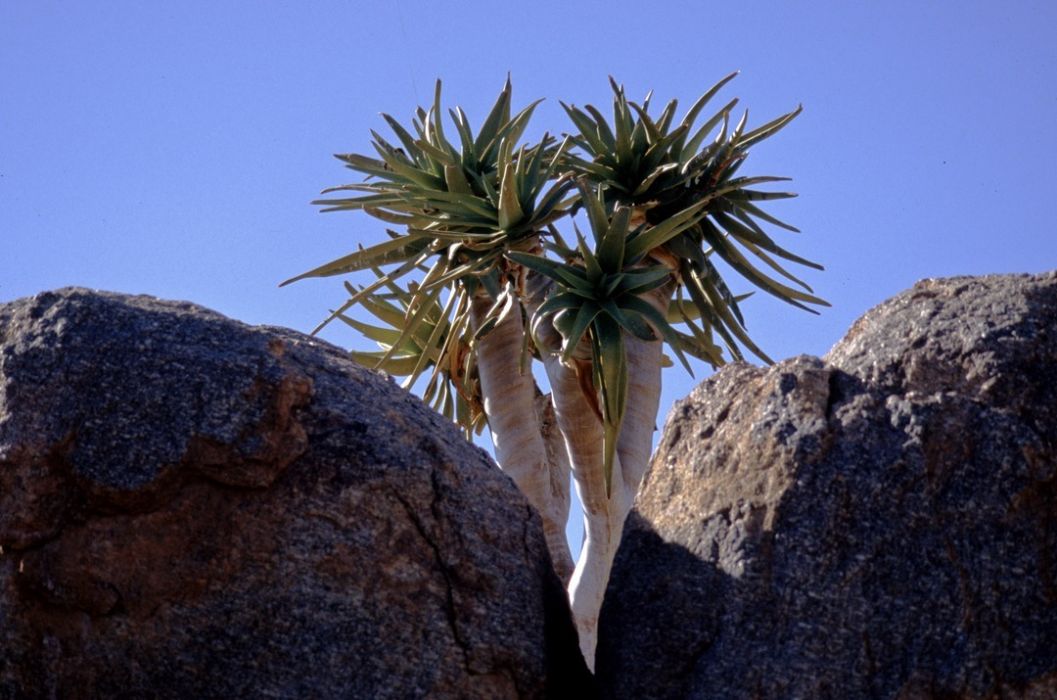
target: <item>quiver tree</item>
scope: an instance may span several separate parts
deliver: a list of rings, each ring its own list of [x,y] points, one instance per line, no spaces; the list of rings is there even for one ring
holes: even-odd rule
[[[723,279],[718,261],[759,288],[803,309],[826,304],[778,261],[822,268],[781,248],[764,230],[764,225],[797,231],[761,208],[761,202],[795,195],[751,188],[787,178],[738,175],[751,146],[777,132],[799,113],[799,109],[746,132],[747,114],[732,126],[733,99],[697,126],[698,116],[733,73],[708,90],[676,124],[674,99],[654,118],[649,115],[649,96],[641,105],[630,101],[615,81],[612,123],[597,108],[563,105],[575,129],[560,142],[546,134],[535,144],[520,143],[537,102],[512,115],[510,80],[476,134],[461,108],[449,112],[458,139],[454,144],[443,131],[439,81],[431,109],[418,110],[409,130],[385,114],[399,146],[372,132],[375,157],[353,154],[337,156],[367,180],[325,190],[324,211],[361,210],[389,225],[386,239],[287,281],[372,270],[374,278],[361,286],[344,283],[350,296],[318,328],[337,318],[380,345],[377,352],[353,352],[354,360],[405,378],[405,388],[427,375],[423,398],[471,435],[488,425],[499,466],[512,477],[541,516],[555,570],[566,580],[585,659],[593,665],[598,613],[624,523],[649,460],[657,415],[665,345],[690,372],[689,355],[717,367],[727,359],[713,338],[718,335],[731,358],[742,359],[742,347],[766,362],[771,360],[749,338],[739,305],[747,295],[734,296]],[[574,568],[564,533],[569,510],[569,470],[584,508],[585,542]],[[531,365],[541,362],[551,392],[540,391]],[[369,323],[348,314],[357,305],[374,317]],[[590,235],[582,235],[576,218],[585,221]]]

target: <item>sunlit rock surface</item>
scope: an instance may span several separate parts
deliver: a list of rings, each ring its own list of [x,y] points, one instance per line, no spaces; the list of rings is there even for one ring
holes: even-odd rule
[[[1057,273],[926,280],[865,314],[825,358],[797,357],[765,369],[739,364],[722,369],[673,409],[628,526],[601,616],[597,671],[607,698],[1057,698]]]
[[[386,379],[351,364],[340,350],[292,331],[246,326],[191,304],[66,288],[0,306],[0,659],[0,698],[160,697],[165,698],[563,698],[587,681],[561,585],[550,566],[538,516],[483,452],[464,442],[453,427]]]

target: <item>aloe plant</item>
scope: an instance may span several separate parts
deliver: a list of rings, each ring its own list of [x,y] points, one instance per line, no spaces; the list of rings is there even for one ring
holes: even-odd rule
[[[659,242],[662,232],[643,239],[639,247],[672,264],[683,289],[689,294],[694,311],[682,304],[677,306],[679,315],[691,328],[698,317],[722,337],[733,358],[743,359],[739,342],[760,359],[771,361],[749,338],[738,302],[711,259],[713,253],[755,286],[799,308],[812,311],[809,305],[829,305],[813,294],[810,287],[783,267],[775,257],[820,270],[822,266],[795,255],[778,245],[763,229],[761,222],[793,232],[800,231],[763,210],[757,202],[795,197],[792,193],[758,191],[750,187],[789,180],[781,176],[737,176],[750,147],[777,133],[802,112],[800,107],[746,133],[747,110],[732,129],[729,118],[738,101],[733,98],[698,127],[694,122],[718,91],[738,74],[732,72],[703,94],[691,107],[677,126],[672,129],[677,102],[670,101],[655,120],[648,115],[649,95],[642,106],[627,100],[623,89],[613,81],[613,126],[596,108],[562,105],[580,132],[573,139],[584,155],[569,154],[566,159],[572,168],[603,187],[607,202],[633,206],[639,218],[654,226],[692,205],[704,203],[705,215],[675,237]],[[750,261],[753,256],[799,288],[791,287],[764,273]]]
[[[727,267],[755,287],[804,310],[827,304],[783,265],[821,267],[784,249],[764,229],[798,230],[764,210],[765,202],[794,195],[754,188],[788,178],[739,175],[751,147],[779,131],[800,113],[800,108],[747,131],[747,113],[732,125],[733,99],[696,124],[709,102],[736,75],[732,73],[710,88],[676,124],[674,99],[653,118],[649,96],[638,105],[613,80],[612,122],[594,107],[563,106],[574,129],[560,141],[545,134],[536,144],[521,142],[538,101],[513,114],[509,79],[476,134],[461,108],[449,111],[455,142],[444,133],[439,80],[430,110],[418,109],[409,129],[383,114],[394,135],[394,144],[372,131],[374,156],[348,154],[337,157],[368,180],[324,190],[323,211],[361,210],[388,225],[388,238],[286,281],[374,270],[374,279],[358,287],[345,283],[349,296],[319,327],[338,318],[380,345],[376,352],[353,352],[354,360],[406,378],[408,388],[429,371],[423,397],[470,434],[487,423],[500,467],[509,473],[541,515],[555,569],[566,580],[585,658],[593,665],[597,617],[622,528],[650,458],[666,346],[689,371],[688,355],[716,366],[743,357],[742,347],[764,361],[771,361],[748,335],[740,306],[749,294],[733,295],[720,270]],[[584,507],[586,541],[574,569],[564,534],[570,469]],[[543,364],[552,393],[543,395],[530,372],[534,360]],[[574,217],[583,210],[591,239],[582,236]],[[357,305],[374,318],[370,324],[349,313]],[[568,245],[558,225],[571,226],[575,244]]]
[[[375,342],[381,349],[376,351],[350,351],[351,358],[360,364],[381,370],[393,376],[406,377],[402,388],[409,389],[426,368],[433,367],[422,397],[434,409],[463,428],[468,439],[482,432],[486,423],[468,326],[468,310],[464,296],[452,296],[461,300],[452,313],[450,306],[435,299],[416,299],[417,285],[412,284],[407,291],[389,282],[387,291],[363,296],[362,289],[345,283],[351,297],[358,297],[360,306],[374,317],[375,323],[364,322],[343,312],[333,312],[336,317],[364,337]],[[422,322],[416,325],[412,333],[405,333],[405,320],[421,314]],[[375,270],[377,277],[383,276],[380,270]]]
[[[450,113],[459,144],[451,143],[444,130],[439,80],[431,109],[418,110],[409,130],[385,114],[399,147],[372,131],[375,157],[347,153],[336,157],[370,180],[326,189],[324,194],[350,194],[315,201],[327,211],[360,210],[400,229],[388,229],[389,239],[294,277],[283,284],[305,278],[338,275],[365,269],[388,269],[371,283],[356,290],[320,326],[342,316],[354,305],[370,305],[380,291],[418,275],[408,286],[403,327],[375,364],[382,369],[407,358],[407,348],[427,327],[426,347],[407,373],[410,385],[428,368],[448,368],[444,377],[472,409],[478,395],[495,444],[497,459],[542,515],[556,569],[569,575],[572,560],[563,533],[569,504],[561,504],[560,467],[547,457],[546,437],[524,417],[533,415],[538,390],[527,365],[520,288],[523,282],[519,269],[503,256],[510,250],[535,250],[540,229],[565,215],[570,182],[557,172],[568,141],[556,145],[549,135],[533,146],[518,145],[537,102],[512,115],[509,78],[480,130],[475,135],[464,112],[457,108]],[[466,429],[472,429],[473,409],[455,415]]]

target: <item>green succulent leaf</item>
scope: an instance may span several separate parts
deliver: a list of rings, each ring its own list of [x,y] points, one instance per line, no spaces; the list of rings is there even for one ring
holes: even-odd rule
[[[682,121],[682,125],[688,128],[693,125],[698,115],[707,104],[722,88],[739,74],[739,71],[734,71],[723,78],[705,92],[690,108]]]
[[[592,359],[596,385],[601,395],[601,406],[603,418],[603,464],[607,495],[612,495],[612,476],[620,430],[622,425],[627,402],[628,375],[624,340],[619,324],[608,315],[596,315],[591,327],[592,333]]]
[[[537,309],[536,314],[539,317],[544,318],[559,311],[578,308],[583,302],[583,297],[570,292],[557,293],[547,298]]]
[[[289,279],[279,285],[284,286],[305,278],[330,276],[344,274],[373,266],[382,265],[407,258],[409,244],[415,239],[409,236],[398,236],[387,241],[342,257]]]
[[[380,370],[395,376],[405,376],[411,373],[418,362],[418,357],[413,355],[384,357],[384,353],[370,353],[350,350],[349,355],[352,360],[365,367]]]
[[[739,202],[739,209],[754,217],[794,233],[800,233],[799,229],[776,218],[764,211],[750,202]]]
[[[657,335],[653,331],[649,323],[645,320],[640,312],[632,308],[618,306],[611,298],[602,302],[602,310],[612,318],[619,326],[632,335],[644,341],[652,341],[657,339]]]
[[[798,106],[796,109],[769,122],[741,136],[737,144],[739,148],[746,149],[776,133],[783,128],[802,112],[802,106]]]
[[[683,210],[659,224],[642,230],[628,242],[625,252],[626,257],[630,260],[636,260],[650,251],[663,245],[695,224],[702,214],[708,200],[702,200]]]
[[[591,280],[587,277],[586,271],[581,267],[572,266],[554,261],[543,257],[524,253],[513,251],[507,253],[507,257],[513,261],[550,278],[573,289],[590,291],[593,287]]]
[[[587,245],[586,242],[577,230],[578,243],[579,243],[578,249],[583,262],[583,266],[587,279],[592,285],[595,288],[604,283],[605,272],[603,270],[598,259]]]
[[[600,266],[610,272],[619,271],[623,268],[627,251],[627,239],[630,225],[631,209],[624,206],[618,206],[615,210],[602,235],[598,241],[598,258]]]
[[[515,167],[513,163],[507,162],[500,183],[500,193],[498,219],[499,228],[508,230],[523,220],[524,214],[518,200],[515,177]]]
[[[601,142],[603,148],[603,152],[609,152],[613,150],[615,143],[615,136],[607,123],[605,118],[596,108],[591,105],[586,105],[584,109],[590,114],[594,121],[593,126]]]
[[[685,166],[693,159],[709,134],[721,123],[726,123],[730,113],[739,101],[737,97],[730,101],[701,126],[681,149],[679,155],[679,162]],[[723,136],[725,136],[726,127],[724,127]]]
[[[671,279],[671,272],[667,267],[661,266],[651,266],[653,267],[635,269],[624,272],[620,277],[619,283],[614,290],[614,294],[621,295],[631,295],[638,296],[664,285]]]
[[[608,151],[612,146],[612,134],[609,134],[609,138],[605,139],[600,135],[598,126],[589,116],[579,109],[561,102],[561,105],[579,131],[582,137],[594,152],[598,153]],[[604,119],[598,122],[604,124]]]
[[[474,142],[474,150],[479,153],[484,150],[485,146],[493,141],[502,125],[509,122],[511,110],[510,105],[512,90],[511,80],[508,74],[506,82],[496,101],[485,120],[479,133]]]
[[[397,343],[401,335],[399,331],[392,329],[383,328],[362,322],[343,313],[338,313],[337,318],[367,338],[376,342],[386,348],[393,346]],[[419,350],[418,346],[411,342],[402,350],[409,351],[415,351]]]
[[[592,300],[585,300],[576,307],[571,308],[567,312],[559,314],[555,319],[555,327],[561,333],[563,340],[561,357],[563,361],[569,361],[594,320],[601,312],[601,308]]]
[[[661,335],[677,355],[687,372],[693,377],[693,372],[686,358],[683,353],[684,345],[680,340],[672,326],[668,323],[663,314],[646,301],[640,297],[629,297],[624,302],[627,308],[639,314],[651,324]]]

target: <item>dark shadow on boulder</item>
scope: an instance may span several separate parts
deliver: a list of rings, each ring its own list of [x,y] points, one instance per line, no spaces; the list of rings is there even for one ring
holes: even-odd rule
[[[824,360],[799,356],[765,369],[733,364],[709,378],[673,409],[629,523],[602,610],[597,667],[605,698],[1045,698],[1057,696],[1057,389],[1057,273],[926,281],[866,314]]]
[[[709,602],[726,598],[733,581],[714,565],[700,558],[683,546],[663,541],[644,519],[633,511],[629,516],[620,549],[615,562],[609,590],[615,592],[606,596],[600,618],[596,673],[602,698],[686,698],[687,684],[699,659],[715,644],[720,631],[721,607]]]

